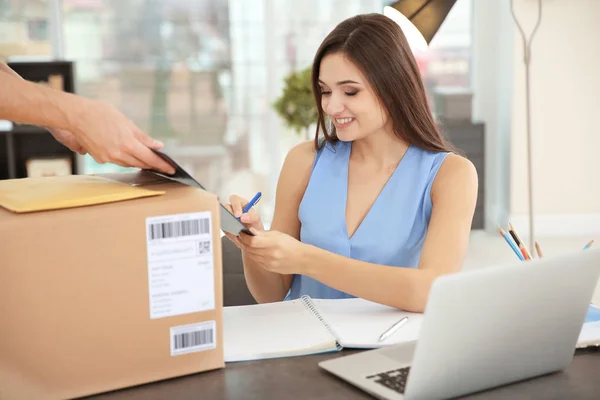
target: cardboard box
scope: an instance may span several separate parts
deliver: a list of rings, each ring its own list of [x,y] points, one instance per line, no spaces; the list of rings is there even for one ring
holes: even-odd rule
[[[165,379],[224,367],[222,324],[222,273],[219,207],[216,195],[160,178],[152,174],[139,172],[104,175],[133,186],[166,191],[161,195],[87,206],[17,214],[0,207],[0,399],[59,399],[80,397]]]

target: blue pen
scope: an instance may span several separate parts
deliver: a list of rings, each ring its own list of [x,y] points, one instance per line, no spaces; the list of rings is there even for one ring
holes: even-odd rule
[[[242,212],[243,213],[247,213],[260,199],[262,195],[261,192],[258,192],[243,209]],[[240,220],[239,216],[237,219]]]
[[[587,250],[588,249],[593,245],[594,241],[595,240],[592,240],[586,244],[583,249],[583,250]]]

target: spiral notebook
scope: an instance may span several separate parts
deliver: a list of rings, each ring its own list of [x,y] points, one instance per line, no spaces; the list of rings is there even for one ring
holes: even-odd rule
[[[423,314],[406,312],[387,306],[357,298],[347,299],[312,299],[306,295],[299,299],[287,301],[244,306],[224,307],[224,341],[225,361],[230,362],[295,356],[338,351],[344,348],[375,348],[397,343],[417,340],[422,320]],[[393,334],[382,342],[378,341],[380,335],[392,325],[407,315],[409,321]]]

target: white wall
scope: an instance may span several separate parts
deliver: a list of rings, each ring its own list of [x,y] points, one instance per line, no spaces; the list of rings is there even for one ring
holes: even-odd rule
[[[600,125],[597,120],[600,109],[600,23],[600,0],[543,0],[542,21],[532,44],[531,77],[531,124],[532,128],[534,223],[536,237],[559,235],[600,235]],[[525,87],[521,39],[516,33],[514,52],[514,94],[511,144],[510,185],[510,213],[512,222],[518,225],[522,236],[527,236],[528,224],[526,153]],[[515,11],[526,33],[530,33],[535,20],[537,1],[515,0]]]
[[[600,109],[600,47],[595,38],[600,38],[600,0],[542,0],[542,21],[532,43],[531,78],[531,111],[535,232],[536,237],[553,236],[583,236],[592,239],[600,234],[600,127],[595,118]],[[485,205],[486,211],[486,229],[492,231],[497,226],[512,222],[524,238],[529,236],[528,209],[525,101],[525,76],[522,41],[510,11],[510,1],[473,1],[473,42],[472,83],[474,94],[472,119],[486,123]],[[516,15],[529,38],[534,25],[537,9],[537,0],[514,0]]]

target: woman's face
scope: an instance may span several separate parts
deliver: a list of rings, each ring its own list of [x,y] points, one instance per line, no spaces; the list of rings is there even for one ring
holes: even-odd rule
[[[374,92],[367,81],[358,68],[341,53],[327,54],[321,61],[319,80],[321,91],[321,102],[322,108],[332,121],[336,128],[337,136],[341,141],[352,141],[366,137],[376,132],[383,130],[389,120],[387,114],[380,104]]]

